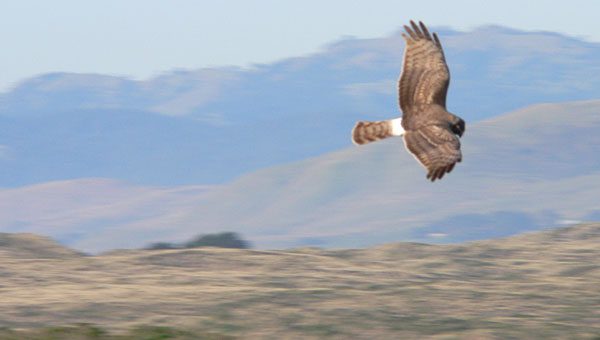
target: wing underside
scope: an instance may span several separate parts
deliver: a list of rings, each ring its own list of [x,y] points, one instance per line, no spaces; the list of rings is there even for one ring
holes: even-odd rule
[[[405,145],[407,149],[428,171],[427,178],[433,181],[440,179],[447,173],[451,172],[457,162],[461,162],[462,157],[459,138],[449,130],[439,126],[433,125],[423,127],[419,129],[405,132],[404,137]]]
[[[404,26],[406,33],[402,34],[406,42],[406,46],[404,54],[403,67],[398,86],[399,92],[399,103],[402,111],[405,115],[415,111],[410,109],[416,105],[429,104],[437,104],[443,107],[446,105],[446,97],[450,76],[440,41],[436,33],[430,34],[426,26],[421,22],[418,25],[411,21],[411,27]]]

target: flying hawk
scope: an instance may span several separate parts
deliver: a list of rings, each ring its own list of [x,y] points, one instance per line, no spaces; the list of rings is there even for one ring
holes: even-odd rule
[[[357,123],[352,131],[352,139],[354,143],[360,145],[394,136],[402,136],[407,149],[427,170],[427,178],[433,181],[440,179],[454,168],[455,164],[462,160],[459,137],[463,135],[465,128],[464,120],[446,110],[446,96],[450,78],[449,72],[440,41],[436,33],[431,34],[421,21],[418,25],[411,20],[411,27],[404,26],[406,33],[401,34],[406,42],[402,70],[398,84],[399,96],[399,105],[403,115],[399,118],[375,122],[361,121]]]

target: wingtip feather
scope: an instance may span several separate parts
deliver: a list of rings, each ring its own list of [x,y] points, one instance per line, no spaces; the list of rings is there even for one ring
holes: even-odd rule
[[[413,31],[409,26],[405,25],[404,24],[404,28],[406,32],[410,37],[411,39],[416,40],[418,37],[414,31],[413,33]]]
[[[432,40],[431,37],[431,36],[427,28],[423,22],[421,21],[419,21],[419,25],[424,35],[428,40]]]
[[[411,19],[410,23],[413,30],[417,36],[417,37],[422,38],[423,36],[423,35],[418,25],[412,20]]]

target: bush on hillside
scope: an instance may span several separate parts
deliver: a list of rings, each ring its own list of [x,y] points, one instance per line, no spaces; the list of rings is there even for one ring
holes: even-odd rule
[[[153,250],[178,249],[206,247],[214,247],[229,248],[246,249],[250,248],[249,243],[241,238],[237,233],[231,232],[221,232],[223,233],[207,234],[198,236],[187,242],[181,244],[166,242],[159,242],[153,243],[144,249]]]
[[[231,232],[224,232],[222,233],[201,235],[188,242],[184,244],[184,248],[211,247],[234,248],[245,249],[249,248],[248,242],[240,238],[238,234]]]
[[[153,250],[159,250],[172,249],[176,249],[180,248],[180,246],[176,244],[167,242],[155,242],[157,243],[153,243],[147,247],[146,248],[146,249]]]

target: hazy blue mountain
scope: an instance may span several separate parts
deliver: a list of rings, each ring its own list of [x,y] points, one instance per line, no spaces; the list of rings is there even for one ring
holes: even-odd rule
[[[26,80],[0,96],[0,186],[11,187],[53,180],[98,176],[114,178],[140,184],[165,185],[224,183],[244,173],[265,167],[303,159],[349,146],[349,131],[357,119],[383,119],[397,114],[396,81],[400,68],[404,43],[398,33],[379,39],[343,39],[324,47],[321,52],[246,69],[222,68],[171,72],[141,82],[107,75],[53,73]],[[444,44],[452,75],[448,107],[471,123],[531,104],[596,98],[600,92],[600,45],[548,32],[524,32],[492,26],[464,33],[445,29],[438,30]]]
[[[600,100],[537,105],[469,125],[463,139],[464,161],[440,182],[431,183],[425,179],[425,172],[405,150],[401,139],[392,139],[361,147],[350,147],[313,158],[268,168],[242,176],[228,184],[215,186],[150,187],[103,179],[71,180],[0,190],[0,225],[4,232],[33,232],[51,236],[79,249],[93,251],[124,247],[141,247],[157,241],[181,242],[195,235],[225,231],[236,231],[260,248],[273,248],[313,245],[332,247],[362,246],[393,241],[454,242],[495,237],[598,218],[600,189]]]

